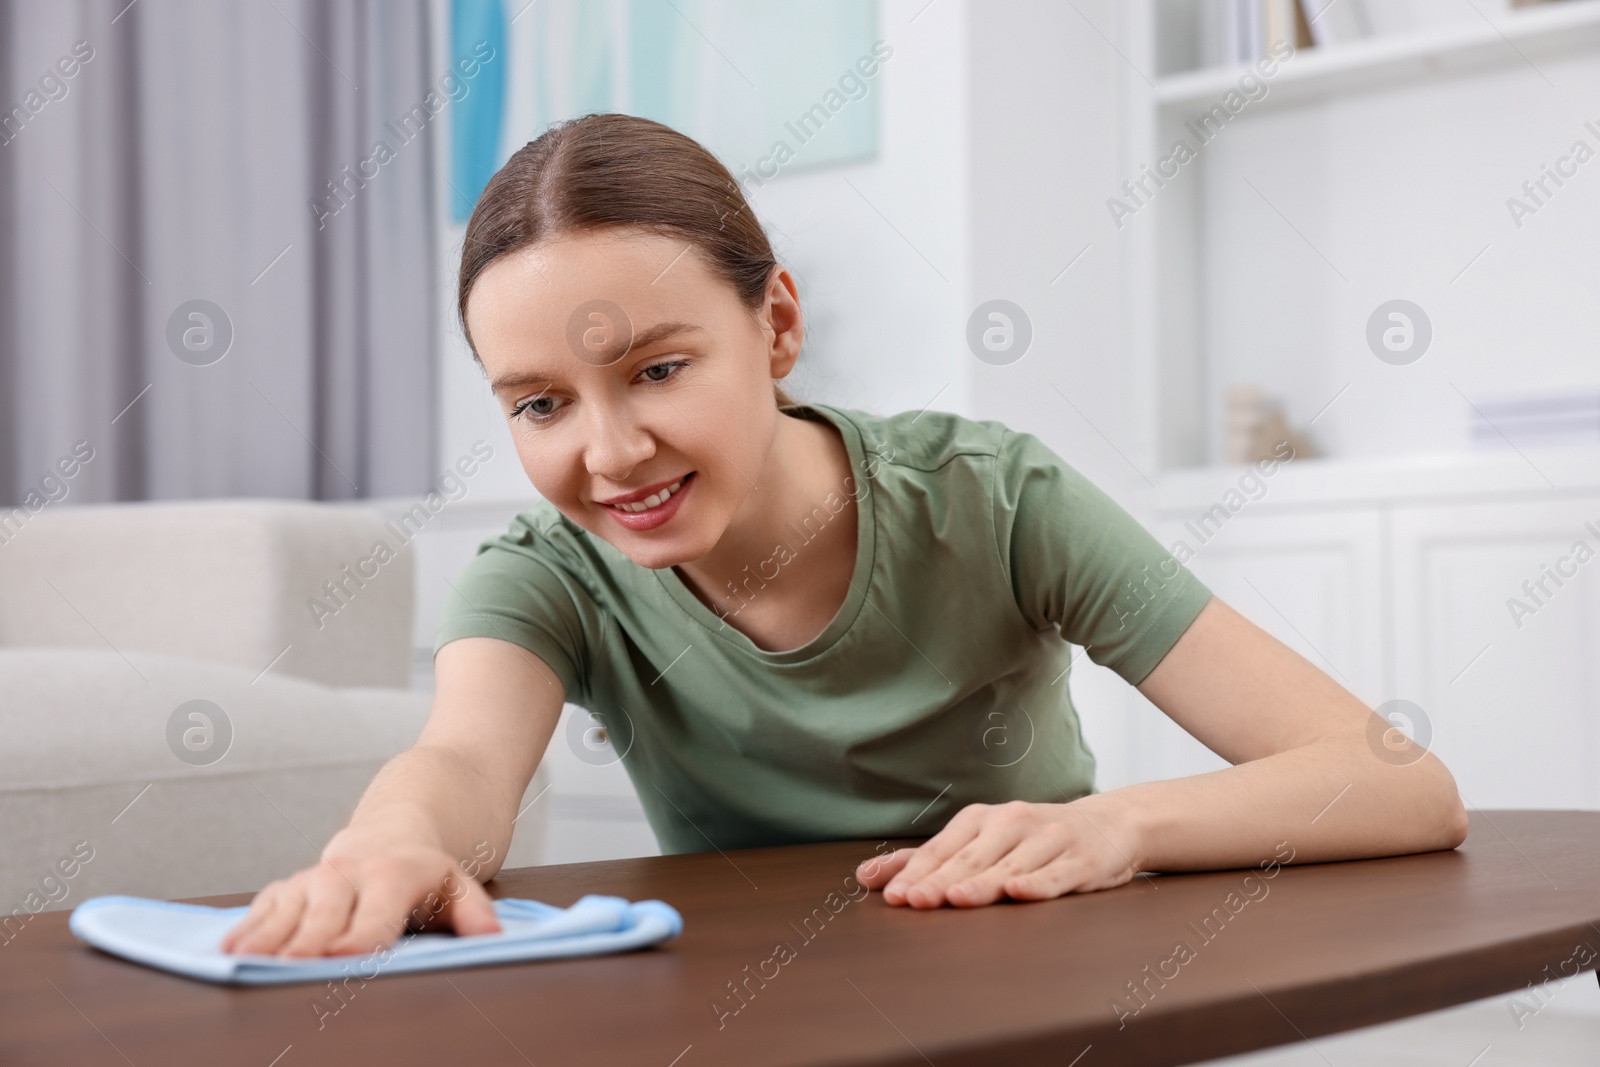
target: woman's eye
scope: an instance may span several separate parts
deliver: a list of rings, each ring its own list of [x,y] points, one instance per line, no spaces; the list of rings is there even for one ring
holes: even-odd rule
[[[541,421],[552,416],[559,408],[554,406],[557,398],[542,395],[530,399],[517,406],[513,413],[513,418],[524,417],[529,421]]]
[[[668,380],[677,368],[687,365],[687,361],[677,360],[654,365],[646,368],[640,373],[646,377],[649,382],[662,382]],[[664,372],[657,376],[653,372]]]

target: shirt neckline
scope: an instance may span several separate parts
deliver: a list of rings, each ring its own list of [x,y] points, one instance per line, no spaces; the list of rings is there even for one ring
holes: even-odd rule
[[[822,655],[835,645],[851,627],[864,606],[874,564],[877,520],[874,486],[868,475],[865,448],[860,431],[854,422],[833,406],[817,403],[800,403],[779,408],[782,413],[827,422],[840,430],[849,458],[857,515],[857,540],[855,562],[846,598],[823,630],[810,640],[794,649],[762,650],[747,635],[725,622],[687,587],[672,566],[653,570],[659,583],[677,605],[703,629],[730,646],[757,659],[774,664],[794,664]]]

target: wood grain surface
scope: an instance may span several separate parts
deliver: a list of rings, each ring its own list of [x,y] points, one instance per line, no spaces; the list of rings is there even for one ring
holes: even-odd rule
[[[527,868],[503,872],[487,886],[493,895],[534,898],[565,907],[587,892],[666,900],[684,915],[685,932],[662,946],[611,956],[361,978],[352,958],[349,982],[237,988],[188,979],[106,955],[70,935],[66,910],[41,913],[0,950],[0,1062],[7,1065],[420,1064],[643,1065],[1043,1065],[1089,1067],[1188,1063],[1393,1020],[1594,968],[1600,944],[1600,812],[1474,811],[1468,841],[1458,850],[1365,861],[1264,868],[1138,878],[1116,889],[1043,901],[921,911],[889,906],[854,882],[853,868],[881,845],[875,841],[830,843]],[[249,902],[241,894],[197,900],[223,906]]]

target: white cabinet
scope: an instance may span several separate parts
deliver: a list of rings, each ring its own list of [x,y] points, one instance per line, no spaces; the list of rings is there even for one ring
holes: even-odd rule
[[[1400,693],[1420,706],[1431,720],[1433,747],[1454,773],[1466,803],[1474,807],[1600,808],[1600,731],[1595,723],[1600,680],[1600,494],[1552,499],[1502,500],[1488,503],[1394,508],[1391,539],[1396,678]]]
[[[1376,509],[1252,513],[1249,502],[1219,524],[1200,525],[1201,511],[1165,513],[1148,526],[1169,550],[1180,540],[1195,552],[1187,565],[1221,599],[1372,705],[1390,698],[1384,677],[1381,568],[1382,516]],[[1141,778],[1170,778],[1228,766],[1134,690],[1129,711],[1137,733],[1134,745]]]
[[[1187,564],[1218,596],[1334,678],[1371,707],[1402,698],[1423,709],[1414,733],[1449,766],[1470,808],[1600,808],[1600,450],[1576,448],[1491,457],[1438,457],[1385,463],[1320,461],[1283,465],[1262,497],[1228,512],[1212,508],[1247,468],[1217,468],[1169,475],[1139,511],[1145,524],[1169,550],[1181,539],[1196,551]],[[1127,753],[1103,787],[1212,770],[1226,765],[1131,689],[1127,698]],[[1206,511],[1217,517],[1201,540],[1195,526]]]

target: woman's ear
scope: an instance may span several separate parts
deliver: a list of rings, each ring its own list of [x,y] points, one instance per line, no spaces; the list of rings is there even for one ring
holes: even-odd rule
[[[794,278],[787,268],[778,266],[769,277],[765,303],[759,318],[764,331],[769,333],[769,349],[770,377],[778,380],[788,375],[798,359],[804,336],[804,322]]]

